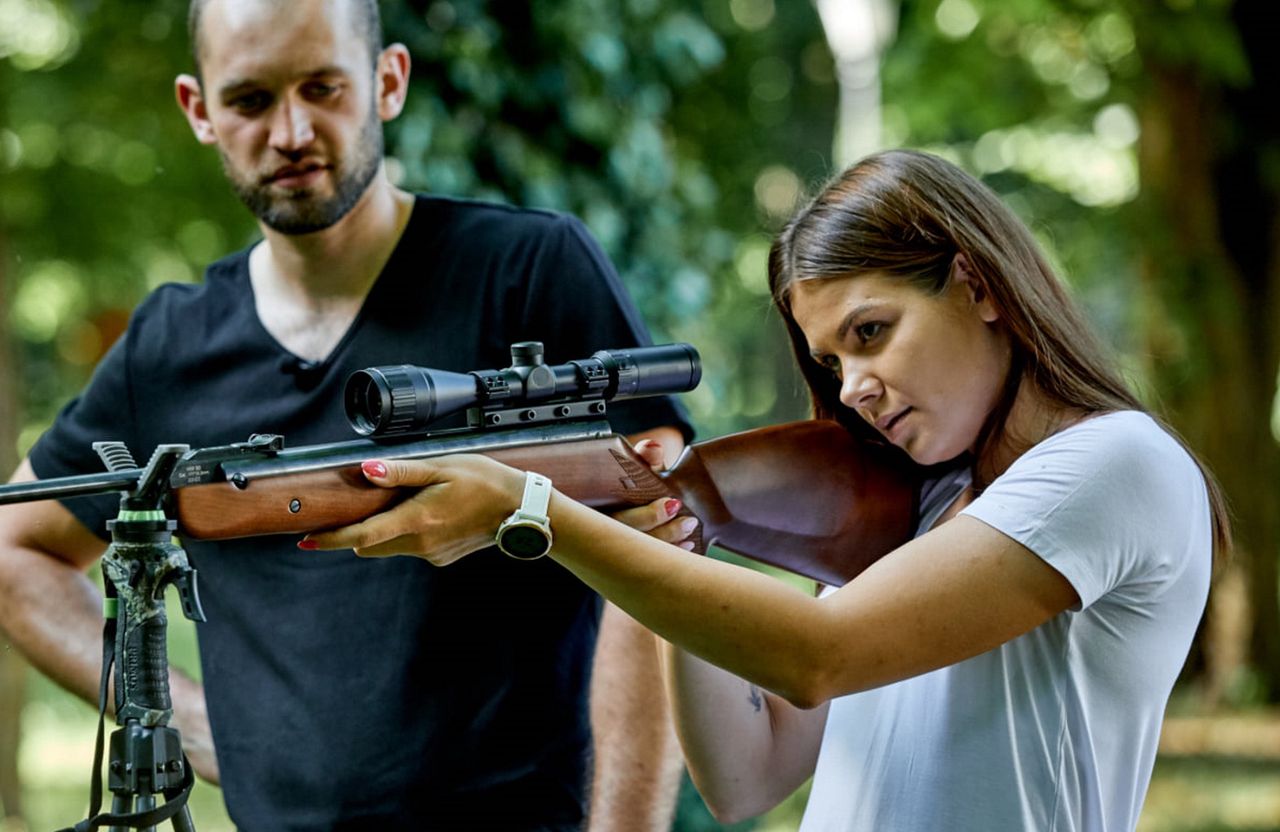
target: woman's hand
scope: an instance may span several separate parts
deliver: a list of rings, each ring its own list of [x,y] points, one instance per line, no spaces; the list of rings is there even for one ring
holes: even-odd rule
[[[440,567],[446,565],[470,553],[492,545],[497,528],[521,503],[525,480],[525,473],[480,455],[453,455],[429,460],[367,461],[361,465],[367,480],[383,488],[422,487],[415,494],[393,508],[346,527],[306,535],[297,545],[304,550],[353,548],[357,555],[368,557],[408,554],[421,557]]]
[[[646,532],[656,538],[691,551],[695,546],[694,542],[688,539],[697,526],[697,519],[690,516],[676,518],[682,504],[677,498],[664,497],[645,505],[620,511],[612,515],[614,519],[640,531]],[[646,438],[633,447],[653,471],[660,472],[665,469],[662,444]]]

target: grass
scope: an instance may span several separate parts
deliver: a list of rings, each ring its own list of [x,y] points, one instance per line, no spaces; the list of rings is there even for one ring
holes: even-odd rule
[[[1158,761],[1138,832],[1280,832],[1280,747],[1270,759],[1212,754],[1162,756]],[[25,743],[21,762],[25,788],[25,807],[30,830],[57,829],[78,822],[86,813],[96,717],[77,700],[53,701],[44,698],[30,703],[24,716]],[[219,789],[199,782],[192,796],[192,815],[199,832],[231,832],[235,829],[223,808]],[[731,827],[742,832],[779,832],[796,829],[803,806],[802,793],[755,822]],[[682,799],[680,820],[676,828],[681,832],[706,832],[728,828],[716,824],[706,813],[695,793],[686,793]],[[16,828],[0,828],[0,832],[17,832]]]
[[[96,715],[78,700],[62,694],[64,698],[45,696],[27,703],[23,719],[24,740],[20,762],[24,787],[24,811],[30,830],[46,830],[67,827],[83,819],[88,810],[91,769],[96,728]],[[190,805],[195,826],[199,832],[235,832],[222,802],[221,790],[199,781],[192,793]],[[107,793],[104,801],[109,809],[111,794]],[[115,724],[108,721],[108,734]],[[4,828],[1,832],[17,832]]]
[[[1280,712],[1245,712],[1211,716],[1195,715],[1195,707],[1172,708],[1161,740],[1161,751],[1137,832],[1280,832]],[[23,719],[24,741],[20,763],[24,784],[24,806],[28,830],[46,830],[66,827],[85,817],[97,714],[38,674],[31,673]],[[804,789],[760,819],[728,827],[715,823],[696,794],[686,782],[675,832],[784,832],[797,829],[804,804]],[[198,832],[233,832],[218,788],[199,782],[191,798],[192,815]],[[170,656],[177,665],[196,671],[194,631],[170,603]],[[0,820],[0,832],[26,832],[21,827]]]

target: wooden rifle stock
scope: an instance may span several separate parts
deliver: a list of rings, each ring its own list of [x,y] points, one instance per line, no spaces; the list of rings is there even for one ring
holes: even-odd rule
[[[475,450],[517,468],[546,474],[565,495],[606,512],[672,495],[683,502],[682,512],[700,519],[698,549],[714,544],[757,561],[768,563],[827,584],[841,585],[910,537],[914,525],[916,484],[909,473],[874,449],[861,444],[835,422],[809,420],[748,431],[691,445],[669,471],[654,474],[624,438],[612,433],[573,441],[546,442]],[[173,492],[180,530],[197,539],[221,539],[265,534],[300,533],[352,523],[392,506],[411,492],[407,489],[389,490],[367,483],[357,463],[327,469],[256,478],[239,488],[226,481],[180,487]]]

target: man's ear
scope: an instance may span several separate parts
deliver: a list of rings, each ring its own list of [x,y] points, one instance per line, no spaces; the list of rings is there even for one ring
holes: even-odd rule
[[[378,115],[385,122],[395,118],[402,112],[407,94],[411,60],[407,49],[403,44],[395,43],[386,47],[378,57],[376,69],[376,90]]]
[[[175,79],[175,93],[178,104],[189,124],[197,140],[203,144],[215,144],[217,140],[207,109],[200,82],[195,76],[183,74]]]
[[[971,301],[977,309],[982,320],[988,323],[993,323],[999,319],[998,311],[995,307],[983,278],[972,269],[964,253],[957,253],[953,259],[952,266],[952,278],[960,283],[965,288]]]

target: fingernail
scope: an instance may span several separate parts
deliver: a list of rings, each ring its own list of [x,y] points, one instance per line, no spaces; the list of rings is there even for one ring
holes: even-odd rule
[[[315,540],[305,538],[297,542],[297,548],[305,550],[313,550],[318,549],[319,545]]]
[[[684,541],[677,545],[681,548],[687,551],[693,551],[695,547],[695,543],[692,541]]]
[[[680,521],[679,528],[682,533],[687,535],[695,529],[698,523],[697,519],[693,517],[688,517]]]
[[[367,476],[380,479],[387,477],[387,468],[382,462],[376,461],[367,461],[361,464],[362,470]]]
[[[664,503],[664,509],[668,517],[672,517],[676,515],[680,509],[682,504],[680,500],[675,498],[669,498]]]

